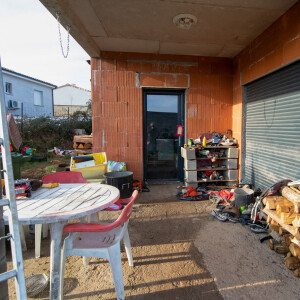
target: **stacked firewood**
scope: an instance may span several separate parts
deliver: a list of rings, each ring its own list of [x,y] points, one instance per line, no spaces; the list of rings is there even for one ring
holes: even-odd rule
[[[268,216],[267,222],[270,223],[270,227],[272,239],[269,240],[269,245],[272,250],[285,255],[285,264],[288,269],[294,270],[294,275],[300,278],[300,191],[295,187],[285,187],[281,188],[281,196],[273,196],[265,197],[263,201],[265,205],[264,211]]]
[[[89,154],[92,153],[93,139],[92,135],[75,135],[73,141],[73,149],[80,153],[85,153]]]

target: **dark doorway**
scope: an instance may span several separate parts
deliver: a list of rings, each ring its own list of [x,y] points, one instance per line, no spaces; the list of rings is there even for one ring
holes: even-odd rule
[[[143,90],[144,120],[143,121],[144,126],[143,131],[144,137],[143,141],[144,153],[144,180],[183,180],[183,162],[180,149],[184,143],[184,136],[176,136],[177,130],[177,125],[184,125],[184,90]]]

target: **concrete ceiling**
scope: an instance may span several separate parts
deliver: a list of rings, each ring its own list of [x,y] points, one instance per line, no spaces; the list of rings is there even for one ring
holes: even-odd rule
[[[40,0],[53,15],[57,12],[61,13],[62,25],[71,24],[71,34],[91,57],[98,57],[101,51],[114,51],[147,53],[192,55],[222,57],[234,57],[253,40],[291,7],[298,0]],[[198,20],[196,25],[189,29],[180,29],[173,24],[173,17],[181,13],[193,14]]]

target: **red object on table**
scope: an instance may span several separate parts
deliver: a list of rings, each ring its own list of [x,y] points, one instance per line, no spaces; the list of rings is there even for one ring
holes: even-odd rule
[[[87,183],[89,182],[85,179],[83,177],[81,173],[82,172],[69,171],[65,171],[63,172],[59,172],[53,173],[43,176],[42,180],[44,184],[51,183]]]

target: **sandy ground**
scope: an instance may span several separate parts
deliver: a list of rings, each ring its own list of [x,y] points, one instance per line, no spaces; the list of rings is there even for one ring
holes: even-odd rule
[[[285,268],[282,256],[271,251],[266,244],[260,244],[258,236],[239,224],[223,223],[211,217],[210,213],[213,206],[209,201],[196,202],[180,201],[175,198],[177,184],[150,185],[151,193],[140,193],[135,205],[133,214],[129,224],[129,233],[131,238],[134,267],[129,267],[126,257],[125,252],[122,252],[123,273],[126,299],[249,299],[300,299],[299,280],[293,276],[293,273]],[[69,257],[66,264],[64,292],[64,299],[115,299],[114,287],[109,265],[105,260],[93,258],[88,266],[83,266],[81,257]],[[34,243],[33,236],[27,235],[27,242],[29,250],[24,253],[25,277],[38,273],[44,272],[49,274],[49,238],[42,241],[41,259],[34,259]],[[100,219],[105,220],[114,220],[119,213],[105,211],[100,213]],[[9,280],[10,299],[15,299],[14,286],[13,280]],[[49,299],[49,288],[43,292],[35,299]],[[8,267],[12,264],[9,260]]]

